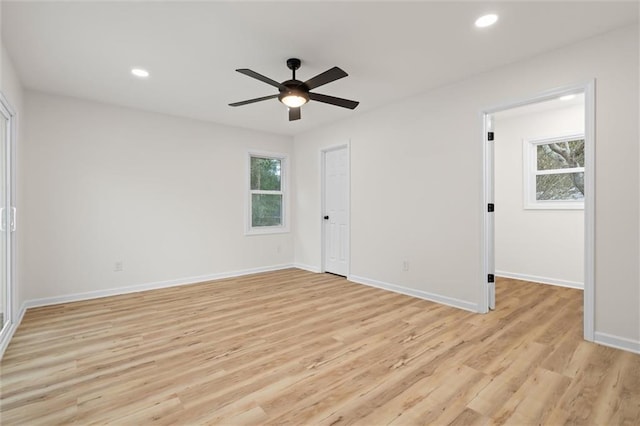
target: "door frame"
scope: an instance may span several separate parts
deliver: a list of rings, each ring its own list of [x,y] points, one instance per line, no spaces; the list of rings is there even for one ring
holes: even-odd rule
[[[16,113],[2,92],[0,92],[0,114],[7,117],[7,125],[6,132],[7,142],[5,147],[5,159],[6,163],[5,174],[5,181],[7,185],[7,192],[5,195],[5,203],[7,207],[7,221],[6,225],[7,233],[6,244],[5,248],[7,255],[7,259],[5,275],[6,281],[6,291],[4,296],[6,297],[6,313],[7,318],[6,327],[0,324],[0,359],[9,342],[15,324],[14,311],[15,245],[15,226],[16,222],[15,203],[15,194],[16,190],[15,175],[15,160],[16,122]]]
[[[594,341],[595,326],[594,322],[595,310],[595,267],[594,262],[595,242],[595,142],[595,78],[582,83],[555,88],[524,99],[509,102],[482,110],[482,126],[483,178],[482,182],[483,188],[482,207],[481,205],[483,227],[482,238],[482,256],[483,274],[481,278],[482,282],[482,296],[480,302],[480,310],[483,314],[489,311],[490,297],[490,286],[487,279],[488,274],[495,274],[495,267],[493,263],[495,251],[494,243],[495,227],[493,214],[487,212],[487,203],[493,203],[494,154],[488,143],[488,133],[492,114],[510,109],[557,98],[561,96],[583,92],[585,96],[585,189],[584,212],[584,288],[583,292],[584,314],[583,322],[584,328],[584,339],[588,341]]]
[[[342,144],[329,146],[320,150],[320,178],[321,210],[320,214],[321,228],[321,267],[320,269],[322,273],[326,272],[326,258],[325,254],[326,248],[326,223],[323,218],[326,210],[326,187],[325,183],[326,175],[326,153],[342,149],[346,149],[347,157],[347,209],[347,245],[346,249],[347,257],[347,272],[346,277],[349,278],[351,269],[351,253],[350,251],[351,231],[351,156],[350,141],[347,142]]]

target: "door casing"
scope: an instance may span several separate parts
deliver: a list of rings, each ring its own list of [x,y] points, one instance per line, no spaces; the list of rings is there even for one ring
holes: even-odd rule
[[[6,260],[6,269],[4,272],[6,281],[5,302],[5,313],[7,317],[6,327],[2,328],[3,324],[0,324],[1,331],[0,338],[0,358],[1,358],[8,344],[15,327],[14,308],[15,248],[15,228],[16,222],[15,199],[16,186],[15,181],[15,149],[16,115],[15,111],[2,93],[0,93],[0,119],[7,119],[6,138],[5,146],[0,147],[5,150],[5,181],[6,187],[4,193],[5,199],[3,203],[6,207],[6,212],[3,220],[7,221],[4,225],[7,233],[7,237],[4,242],[5,246]]]
[[[482,296],[480,302],[480,312],[484,313],[488,312],[491,303],[490,286],[487,279],[489,273],[495,275],[494,258],[494,214],[487,212],[487,205],[494,202],[493,178],[494,174],[494,161],[492,148],[488,143],[488,133],[491,129],[491,115],[498,112],[505,110],[549,100],[565,95],[583,92],[585,96],[585,190],[584,213],[584,289],[583,293],[584,313],[584,339],[588,341],[594,341],[595,289],[594,252],[595,224],[594,220],[595,212],[595,97],[595,80],[590,80],[585,82],[553,89],[528,98],[495,106],[482,111],[482,136],[483,168],[482,191],[483,195],[481,208],[483,225],[482,240],[482,256],[483,274],[481,278]]]

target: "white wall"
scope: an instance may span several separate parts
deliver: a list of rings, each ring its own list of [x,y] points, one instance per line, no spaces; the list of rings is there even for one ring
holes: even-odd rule
[[[584,278],[584,210],[533,210],[524,208],[524,198],[523,141],[535,139],[584,133],[584,104],[542,111],[526,112],[513,116],[511,111],[494,114],[495,142],[495,173],[495,269],[497,275],[514,277],[583,288]]]
[[[99,291],[174,280],[181,281],[220,274],[292,264],[293,258],[293,239],[291,234],[244,236],[246,164],[247,149],[291,153],[292,138],[285,137],[34,92],[26,90],[26,112],[29,118],[21,156],[28,169],[22,176],[24,182],[21,190],[23,242],[21,272],[27,300]],[[116,261],[123,261],[123,272],[114,272]]]
[[[475,307],[481,302],[483,205],[482,111],[530,97],[551,89],[596,79],[596,171],[595,330],[640,345],[639,215],[638,134],[638,27],[634,26],[607,34],[411,98],[295,138],[295,152],[297,192],[295,237],[296,263],[321,268],[320,149],[351,140],[351,275],[370,281],[400,286],[410,290],[457,300]],[[403,272],[401,266],[402,258],[411,261],[410,271]]]

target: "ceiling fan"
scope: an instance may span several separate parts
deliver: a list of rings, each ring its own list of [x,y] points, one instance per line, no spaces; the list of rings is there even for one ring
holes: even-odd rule
[[[236,69],[236,71],[243,74],[261,81],[278,88],[279,94],[271,95],[229,104],[234,107],[276,98],[289,108],[289,121],[299,120],[301,117],[300,107],[311,100],[351,109],[355,109],[358,106],[359,102],[341,98],[310,92],[311,90],[349,75],[338,67],[334,67],[304,82],[300,81],[296,79],[296,70],[300,68],[301,63],[300,59],[294,58],[287,59],[287,67],[292,70],[292,79],[280,83],[249,69]]]

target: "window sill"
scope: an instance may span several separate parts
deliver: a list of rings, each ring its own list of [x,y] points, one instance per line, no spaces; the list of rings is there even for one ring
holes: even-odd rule
[[[276,234],[282,234],[290,232],[288,227],[284,226],[278,226],[276,227],[262,227],[252,228],[245,230],[245,236],[263,235]]]

